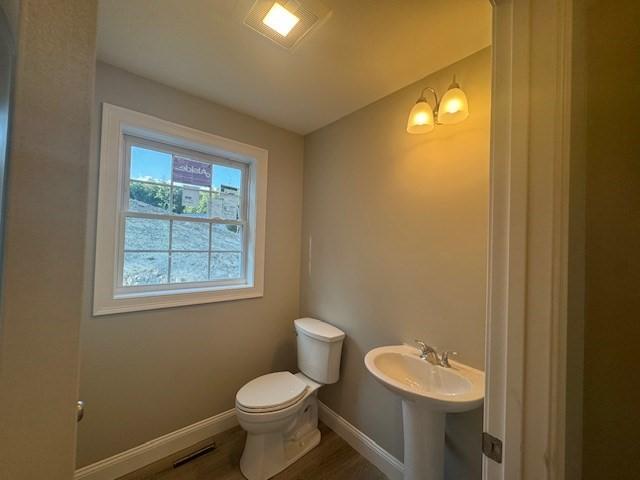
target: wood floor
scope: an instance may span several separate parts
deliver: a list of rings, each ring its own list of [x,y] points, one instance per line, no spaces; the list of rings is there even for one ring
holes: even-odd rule
[[[321,443],[290,467],[273,478],[273,480],[387,480],[386,476],[354,450],[340,437],[322,423],[319,427],[322,435]],[[170,467],[161,472],[156,469],[154,474],[147,469],[128,475],[120,480],[245,480],[238,467],[246,433],[238,427],[216,437],[217,449],[175,469]]]

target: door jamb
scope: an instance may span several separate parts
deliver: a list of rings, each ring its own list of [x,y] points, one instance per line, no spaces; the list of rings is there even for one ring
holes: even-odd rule
[[[564,479],[566,369],[570,130],[572,4],[571,0],[491,0],[493,8],[493,60],[490,209],[487,305],[485,431],[503,440],[503,462],[499,464],[483,456],[483,480]]]

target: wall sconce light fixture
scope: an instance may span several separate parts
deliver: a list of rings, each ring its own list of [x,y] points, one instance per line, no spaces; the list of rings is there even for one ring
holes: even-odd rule
[[[432,131],[436,125],[449,125],[459,123],[465,120],[469,114],[467,97],[456,81],[454,75],[452,83],[440,101],[434,88],[428,87],[424,88],[419,98],[410,113],[407,123],[407,132],[413,134],[420,134]],[[435,101],[435,109],[428,103],[425,97],[425,93],[428,89],[433,94]]]

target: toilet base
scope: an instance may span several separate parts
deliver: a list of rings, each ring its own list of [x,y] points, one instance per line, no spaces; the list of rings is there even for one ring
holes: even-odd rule
[[[321,434],[318,428],[318,404],[315,390],[303,402],[299,410],[283,430],[266,433],[251,433],[252,428],[248,428],[246,443],[240,462],[240,469],[243,475],[249,480],[267,480],[283,470],[292,464],[319,444],[321,438]]]
[[[256,435],[248,434],[245,447],[240,462],[240,469],[243,475],[249,480],[267,480],[294,463],[320,443],[321,434],[317,428],[308,432],[297,440],[282,441],[282,433],[277,433]]]

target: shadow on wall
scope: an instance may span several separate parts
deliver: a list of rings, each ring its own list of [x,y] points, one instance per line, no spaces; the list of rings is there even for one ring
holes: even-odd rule
[[[283,366],[290,366],[293,370],[294,373],[298,371],[297,366],[297,355],[295,333],[293,333],[293,322],[292,325],[292,331],[291,338],[283,341],[278,344],[273,355],[270,372],[282,371]]]
[[[356,339],[349,336],[349,333],[345,332],[346,336],[343,345],[341,360],[341,369],[339,382],[333,385],[328,385],[323,388],[326,390],[332,390],[341,403],[348,402],[354,405],[364,405],[361,401],[362,394],[367,390],[362,384],[363,376],[356,377],[349,374],[354,370],[354,366],[351,365],[352,359],[364,358],[365,352],[357,343]],[[349,382],[354,385],[353,391],[347,391],[339,387],[341,382]],[[364,377],[365,381],[372,381],[376,383],[371,377]],[[364,369],[364,364],[356,366]],[[359,407],[357,412],[363,412]]]
[[[351,405],[353,412],[353,417],[347,420],[355,426],[368,423],[371,425],[371,431],[364,433],[374,440],[382,435],[388,435],[396,450],[388,452],[401,461],[404,441],[402,431],[402,412],[400,400],[395,396],[390,394],[367,370],[363,361],[364,357],[369,350],[368,345],[359,342],[357,336],[351,335],[349,329],[345,329],[346,336],[343,346],[341,362],[341,376],[338,383],[325,386],[320,391],[320,400],[327,403],[327,397],[341,405]],[[387,426],[389,423],[400,426],[390,431]],[[342,388],[347,383],[351,388]],[[372,402],[372,397],[378,401]]]
[[[449,479],[467,479],[474,478],[481,469],[481,458],[482,441],[480,433],[483,428],[483,407],[469,412],[451,414],[447,414],[445,441],[445,477]]]

